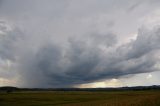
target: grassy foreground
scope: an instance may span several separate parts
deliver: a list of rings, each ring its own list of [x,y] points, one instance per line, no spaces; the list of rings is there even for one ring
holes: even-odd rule
[[[113,92],[109,91],[103,92],[84,92],[80,91],[70,92],[56,91],[58,92],[53,91],[37,92],[36,91],[32,92],[26,91],[24,92],[4,93],[0,93],[0,106],[160,106],[160,91],[117,91]]]

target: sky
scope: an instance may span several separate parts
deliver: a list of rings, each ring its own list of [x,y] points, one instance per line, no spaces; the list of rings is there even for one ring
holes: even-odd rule
[[[62,87],[78,87],[82,88],[111,87],[134,86],[160,85],[160,5],[160,0],[0,0],[0,86],[11,86],[35,88],[46,88],[51,87],[55,88]]]

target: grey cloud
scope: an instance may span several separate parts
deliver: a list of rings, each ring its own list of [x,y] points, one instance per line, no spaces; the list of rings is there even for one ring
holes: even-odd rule
[[[98,38],[98,34],[97,36],[93,35],[93,39],[92,40],[92,36],[88,36],[88,40],[80,40],[70,39],[69,42],[69,46],[70,47],[66,48],[59,47],[53,44],[47,44],[39,48],[37,52],[34,54],[30,54],[31,52],[21,59],[20,65],[20,69],[18,70],[24,70],[23,72],[19,72],[24,76],[22,77],[25,81],[25,84],[27,84],[30,86],[35,85],[34,80],[38,86],[42,85],[43,86],[51,86],[51,84],[55,87],[68,86],[72,86],[73,84],[85,82],[88,77],[89,76],[91,72],[99,62],[100,60],[100,49],[97,47],[101,44],[103,44],[103,42],[94,42],[94,37]],[[102,37],[107,40],[112,40],[108,37],[109,38],[102,36]],[[35,79],[34,77],[35,73],[38,77]],[[114,37],[110,37],[113,38],[114,40]]]
[[[19,46],[19,40],[20,42],[22,38],[21,33],[20,31],[16,30],[12,31],[14,32],[7,32],[7,35],[3,34],[5,35],[0,36],[0,44],[1,42],[0,48],[1,58],[4,59],[2,58],[7,59],[14,60],[15,58],[15,56],[14,51],[18,50],[16,49],[19,48],[20,44]],[[6,33],[5,31],[4,33]]]
[[[3,76],[10,77],[16,73],[18,76],[20,82],[19,86],[34,87],[69,87],[77,84],[81,84],[99,80],[122,77],[125,75],[143,73],[150,72],[159,70],[154,66],[160,62],[156,55],[160,48],[160,31],[159,26],[151,30],[143,29],[143,28],[139,30],[137,38],[128,43],[118,45],[119,41],[118,37],[122,37],[116,33],[110,33],[116,31],[111,28],[109,29],[101,27],[96,29],[97,25],[101,26],[101,24],[92,24],[92,23],[101,21],[103,26],[111,20],[115,20],[112,27],[116,26],[118,22],[123,23],[125,31],[129,31],[128,26],[130,24],[130,20],[122,20],[127,22],[120,22],[126,15],[118,17],[117,13],[123,13],[124,10],[128,9],[127,3],[132,11],[141,4],[130,3],[125,1],[119,2],[115,0],[107,2],[105,0],[101,2],[95,0],[81,1],[77,2],[73,1],[52,1],[51,3],[39,1],[27,1],[16,0],[14,1],[4,1],[2,6],[0,6],[0,18],[5,19],[12,23],[14,27],[7,31],[7,22],[3,21],[0,21],[0,31],[2,31],[6,34],[0,36],[0,57],[1,65],[4,61],[8,60],[12,62],[12,66],[10,66],[14,73],[8,73],[8,70],[3,71]],[[116,29],[121,30],[122,25],[120,24]],[[19,8],[17,3],[21,4]],[[117,12],[117,8],[121,9]],[[99,20],[99,16],[103,18]],[[35,6],[37,2],[39,3]],[[141,11],[139,12],[141,16]],[[2,73],[1,69],[0,73]],[[45,7],[47,8],[40,8]],[[92,21],[85,21],[90,20]]]
[[[142,73],[154,71],[158,71],[153,66],[160,61],[156,59],[153,54],[156,54],[156,50],[159,50],[160,32],[160,28],[156,28],[150,31],[146,30],[139,30],[137,39],[131,42],[121,46],[117,47],[114,45],[117,44],[116,36],[113,34],[108,34],[104,35],[98,34],[94,34],[88,35],[84,38],[73,38],[69,39],[67,47],[59,46],[51,41],[46,41],[40,45],[36,45],[33,47],[32,43],[28,37],[23,33],[18,30],[13,30],[5,33],[7,34],[1,37],[1,42],[0,48],[1,58],[11,60],[16,66],[14,70],[19,70],[15,73],[18,73],[24,85],[22,86],[39,87],[63,87],[72,86],[75,84],[80,84],[94,81],[104,79],[115,78],[130,74]],[[101,46],[105,46],[105,49],[102,49]],[[38,44],[42,42],[40,42],[33,42]]]
[[[116,44],[117,43],[117,39],[115,34],[110,33],[105,35],[103,34],[98,34],[94,33],[96,34],[93,33],[90,37],[89,39],[93,41],[92,42],[96,45],[100,45],[98,44],[104,45],[110,47],[108,46],[112,46]]]
[[[143,1],[139,1],[129,7],[128,12],[131,12],[135,10],[142,2]]]
[[[127,44],[116,47],[117,40],[115,34],[108,34],[104,35],[98,34],[93,34],[89,35],[84,38],[80,38],[76,39],[74,38],[70,39],[68,43],[69,43],[68,47],[59,46],[51,41],[45,43],[40,45],[41,46],[36,46],[32,48],[33,45],[26,45],[26,41],[32,43],[25,34],[17,30],[14,30],[6,33],[6,35],[1,38],[1,44],[0,48],[1,58],[10,60],[16,65],[15,70],[18,70],[19,75],[25,86],[35,87],[63,87],[72,86],[75,84],[80,84],[94,81],[106,78],[115,78],[130,74],[143,73],[147,72],[156,71],[156,69],[154,66],[159,60],[154,57],[156,50],[159,50],[159,38],[160,32],[158,27],[150,31],[146,30],[139,30],[137,39]],[[106,48],[103,49],[99,46],[103,46]],[[35,43],[40,43],[39,41]],[[107,52],[104,51],[107,50]]]
[[[130,58],[137,58],[144,55],[144,54],[148,54],[147,53],[157,49],[160,49],[159,40],[160,42],[160,30],[158,26],[156,29],[155,27],[152,31],[148,31],[145,29],[140,29],[139,34],[138,32],[138,36],[135,42],[133,42],[130,52],[127,54],[130,55]]]
[[[122,49],[122,45],[116,48],[107,52],[103,52],[105,51],[98,47],[103,44],[107,49],[115,46],[113,45],[108,46],[105,42],[104,44],[103,41],[113,40],[115,36],[110,37],[106,37],[102,36],[103,38],[102,42],[98,42],[98,43],[93,40],[95,35],[88,36],[88,39],[80,39],[78,40],[73,38],[69,40],[69,45],[66,49],[50,42],[46,42],[43,46],[39,47],[36,52],[34,52],[28,48],[27,52],[18,56],[22,56],[19,61],[17,61],[19,73],[21,76],[21,80],[25,82],[23,83],[27,86],[34,87],[32,86],[41,87],[67,87],[72,86],[75,84],[80,84],[99,80],[103,79],[116,78],[121,77],[125,75],[131,74],[144,73],[148,72],[157,71],[157,70],[154,66],[158,61],[154,55],[159,48],[155,47],[158,45],[159,37],[159,28],[150,31],[146,30],[140,30],[137,39],[125,45],[126,47]],[[148,45],[147,51],[144,49],[140,49],[144,43]],[[143,51],[143,54],[139,53],[139,49]],[[146,43],[147,41],[151,42],[155,42],[154,44],[150,43]],[[145,41],[139,42],[142,38]],[[151,36],[149,37],[154,39],[148,39],[148,36]],[[98,39],[98,33],[96,35],[97,39]],[[137,54],[141,54],[137,58]],[[20,49],[25,49],[24,47]],[[10,52],[14,53],[12,50]]]

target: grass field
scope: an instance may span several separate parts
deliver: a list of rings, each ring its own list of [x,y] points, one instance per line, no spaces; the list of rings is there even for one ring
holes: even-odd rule
[[[41,92],[32,92],[27,91],[23,92],[5,93],[0,93],[0,106],[160,106],[160,91],[118,91],[98,92],[81,92],[83,91],[67,92],[60,91],[54,92],[49,91]]]

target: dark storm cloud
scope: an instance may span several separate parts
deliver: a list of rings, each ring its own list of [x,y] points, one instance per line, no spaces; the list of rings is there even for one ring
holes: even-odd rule
[[[34,47],[32,50],[32,45],[25,45],[28,40],[24,34],[17,30],[9,31],[5,36],[1,36],[0,49],[0,53],[1,59],[7,59],[13,62],[17,66],[13,69],[20,75],[20,79],[24,84],[25,86],[36,87],[63,87],[72,86],[75,84],[80,84],[99,80],[103,79],[116,78],[121,77],[125,75],[157,71],[157,70],[154,66],[159,61],[155,55],[160,48],[159,44],[160,40],[160,31],[159,27],[149,31],[145,29],[140,29],[136,40],[130,42],[122,46],[116,47],[117,40],[115,34],[108,34],[104,35],[98,34],[92,34],[88,36],[84,39],[85,38],[78,39],[72,38],[68,40],[69,46],[65,48],[51,42],[46,42],[43,45]],[[23,37],[20,36],[23,35]],[[100,47],[103,46],[103,48]]]
[[[48,86],[59,87],[71,86],[75,84],[85,83],[87,81],[94,80],[94,75],[92,80],[92,75],[90,75],[96,66],[100,61],[101,50],[98,46],[101,44],[106,45],[104,46],[109,47],[115,43],[114,37],[111,37],[112,34],[104,35],[98,35],[96,34],[92,36],[88,36],[88,39],[80,40],[75,39],[73,38],[69,40],[69,47],[65,48],[60,47],[55,45],[56,44],[46,44],[42,46],[38,49],[35,54],[32,54],[32,52],[28,52],[21,60],[19,70],[25,70],[22,72],[22,78],[28,86],[35,86],[35,84],[40,87]],[[95,39],[101,39],[103,38],[102,42],[95,42]],[[39,76],[35,79],[34,75]]]

